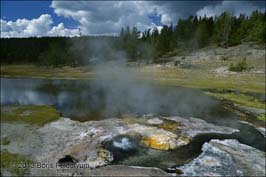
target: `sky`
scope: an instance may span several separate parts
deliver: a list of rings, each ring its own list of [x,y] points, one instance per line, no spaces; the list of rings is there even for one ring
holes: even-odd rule
[[[122,27],[131,26],[135,26],[142,31],[146,29],[155,27],[160,30],[164,24],[168,25],[171,23],[175,24],[181,18],[186,18],[191,15],[208,16],[208,17],[218,15],[225,11],[229,11],[238,16],[240,13],[248,15],[254,10],[265,11],[265,1],[262,0],[258,1],[253,0],[231,1],[216,0],[208,1],[198,1],[200,0],[190,1],[183,0],[177,1],[88,1],[55,1],[51,0],[33,1],[34,0],[26,1],[16,1],[12,0],[6,1],[1,1],[1,37],[30,37],[35,36],[39,37],[44,36],[66,36],[91,35],[117,35]]]

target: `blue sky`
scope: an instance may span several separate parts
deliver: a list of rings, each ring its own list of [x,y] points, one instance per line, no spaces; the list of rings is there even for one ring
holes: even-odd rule
[[[198,1],[113,1],[54,1],[50,0],[36,1],[12,1],[1,1],[1,37],[18,37],[41,36],[76,36],[80,34],[93,35],[111,35],[116,34],[120,31],[121,27],[130,26],[136,26],[142,31],[148,28],[156,28],[161,29],[162,25],[171,23],[175,24],[181,18],[185,18],[191,15],[196,15],[201,16],[205,15],[210,16],[218,15],[225,11],[230,11],[235,15],[242,13],[249,15],[253,10],[265,10],[265,1]]]
[[[50,14],[52,17],[55,25],[59,24],[60,22],[64,23],[66,27],[73,28],[77,26],[78,22],[73,20],[69,18],[60,17],[55,14],[53,10],[50,6],[52,1],[50,0],[36,1],[30,0],[32,1],[23,1],[25,0],[17,1],[12,0],[10,1],[3,1],[1,0],[1,18],[10,21],[15,21],[20,18],[24,18],[29,19],[37,18],[41,15],[44,14]]]
[[[28,18],[26,19],[36,18],[40,16],[41,14],[48,13],[55,15],[53,12],[52,8],[49,8],[51,1],[49,0],[47,1],[1,1],[1,16],[2,18],[6,18],[9,20],[14,20],[14,21],[18,18]]]

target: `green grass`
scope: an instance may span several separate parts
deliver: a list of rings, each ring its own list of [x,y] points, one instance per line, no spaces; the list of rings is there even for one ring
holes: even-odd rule
[[[54,108],[50,106],[44,105],[36,105],[32,106],[1,106],[1,122],[21,122],[38,125],[44,125],[44,124],[55,120],[59,118],[60,116],[59,112]]]
[[[1,143],[2,145],[6,145],[10,144],[10,142],[8,138],[9,137],[4,137],[3,139],[2,137]]]
[[[31,159],[30,159],[25,156],[8,152],[7,150],[3,150],[2,152],[1,150],[1,169],[5,169],[14,175],[21,176],[22,176],[30,169],[24,168],[19,168],[21,164],[28,164],[32,163]]]
[[[246,60],[246,58],[243,59],[243,60],[239,62],[234,64],[232,62],[230,65],[229,70],[235,72],[241,72],[247,69],[248,67]]]
[[[214,93],[206,92],[207,95],[223,100],[227,100],[232,102],[237,105],[240,105],[255,108],[261,109],[265,109],[265,103],[262,102],[255,98],[254,97],[241,94],[229,93]],[[256,119],[264,122],[266,121],[265,114],[261,114],[256,116]]]
[[[160,85],[173,86],[180,86],[193,88],[208,89],[236,89],[243,92],[265,93],[265,74],[243,73],[239,73],[232,75],[225,76],[216,75],[210,72],[210,70],[221,66],[228,66],[230,63],[230,61],[226,62],[218,61],[195,61],[194,65],[198,68],[187,69],[177,68],[157,67],[154,65],[135,67],[131,67],[131,69],[135,70],[137,74],[137,79],[142,81],[149,82]],[[1,77],[15,77],[36,78],[55,79],[53,78],[68,79],[95,79],[95,73],[91,70],[85,67],[69,68],[71,67],[59,68],[48,68],[40,67],[32,65],[1,65]],[[249,61],[250,65],[258,67],[257,65],[262,67],[266,64],[262,63],[265,61],[259,61],[256,63],[252,63]]]
[[[260,101],[254,97],[241,94],[229,93],[212,93],[208,92],[207,94],[211,96],[215,97],[219,99],[223,99],[231,101],[234,103],[241,105],[255,108],[264,109],[265,109],[265,104]]]
[[[266,115],[265,114],[261,114],[257,116],[257,119],[265,122],[266,120]]]
[[[93,73],[89,72],[90,71],[86,68],[80,68],[82,67],[76,68],[69,67],[57,68],[41,67],[33,65],[3,65],[5,64],[1,65],[1,77],[12,77],[39,78],[52,79],[56,78],[61,79],[67,79],[71,78],[80,79],[87,79],[93,77]]]
[[[205,69],[206,65],[202,66],[201,67],[202,63],[197,65],[201,69],[186,69],[174,68],[150,67],[152,66],[143,67],[140,71],[139,77],[143,79],[145,75],[148,80],[152,80],[155,84],[173,86],[180,86],[193,88],[208,89],[225,89],[223,90],[231,89],[238,90],[241,92],[265,93],[265,74],[243,73],[239,73],[231,75],[226,76],[216,75],[210,72],[208,68],[212,68],[216,66],[209,66]]]

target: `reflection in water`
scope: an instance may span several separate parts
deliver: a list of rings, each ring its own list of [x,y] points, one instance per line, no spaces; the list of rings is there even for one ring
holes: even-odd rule
[[[219,103],[201,92],[196,90],[180,88],[158,87],[142,84],[136,84],[133,86],[123,86],[114,88],[94,82],[84,81],[62,80],[19,79],[9,79],[1,78],[1,105],[9,104],[30,105],[41,104],[54,105],[58,110],[62,112],[63,116],[70,117],[74,119],[82,118],[87,120],[92,115],[98,119],[101,117],[108,117],[117,116],[123,113],[148,114],[163,115],[161,116],[178,115],[188,117],[192,116],[196,117],[213,118],[218,111],[220,116],[225,117],[229,113],[220,108]]]

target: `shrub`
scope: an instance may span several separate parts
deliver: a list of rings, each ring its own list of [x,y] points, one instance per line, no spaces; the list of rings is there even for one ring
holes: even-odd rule
[[[243,59],[243,60],[235,64],[231,63],[229,69],[231,71],[237,72],[241,72],[247,69],[248,68],[246,60],[246,58]]]
[[[9,137],[3,137],[1,141],[2,146],[3,145],[7,145],[11,143],[10,142],[8,138]]]

